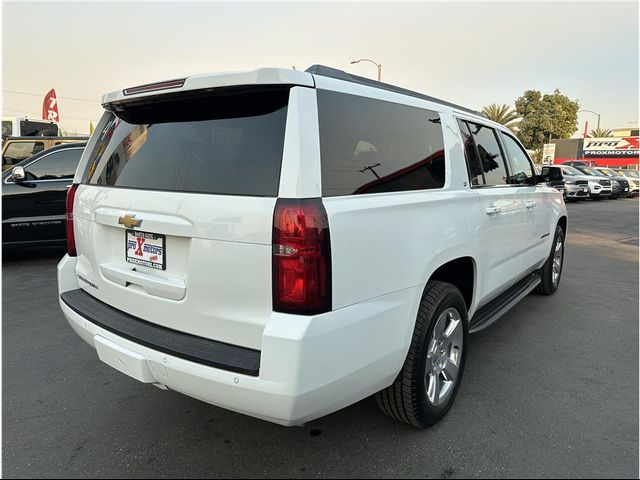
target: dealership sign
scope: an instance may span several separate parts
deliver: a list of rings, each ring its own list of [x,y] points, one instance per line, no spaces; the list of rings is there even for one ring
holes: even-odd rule
[[[640,137],[619,137],[597,138],[584,138],[583,157],[637,157],[640,153],[640,147],[639,145]]]
[[[544,144],[543,147],[543,151],[542,164],[545,165],[549,165],[553,164],[553,161],[555,157],[556,144]]]

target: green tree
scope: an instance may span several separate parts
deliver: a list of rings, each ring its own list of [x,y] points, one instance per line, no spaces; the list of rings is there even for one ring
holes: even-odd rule
[[[591,130],[588,136],[592,138],[598,138],[609,137],[612,135],[612,131],[608,129],[598,128]]]
[[[505,126],[514,131],[514,127],[516,127],[519,119],[518,112],[506,104],[499,105],[494,103],[484,107],[481,112],[488,119]]]
[[[579,102],[568,98],[556,89],[553,94],[542,95],[538,90],[527,90],[515,103],[517,113],[523,118],[518,125],[518,135],[520,139],[527,148],[541,153],[543,144],[551,138],[561,139],[568,138],[577,130],[577,113],[579,109]]]

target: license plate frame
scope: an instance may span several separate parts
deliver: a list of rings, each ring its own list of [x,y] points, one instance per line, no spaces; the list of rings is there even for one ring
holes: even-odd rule
[[[125,229],[125,261],[135,265],[143,266],[157,270],[166,270],[166,235],[130,229]],[[142,256],[135,254],[141,250]],[[141,237],[143,239],[142,243],[138,242]]]

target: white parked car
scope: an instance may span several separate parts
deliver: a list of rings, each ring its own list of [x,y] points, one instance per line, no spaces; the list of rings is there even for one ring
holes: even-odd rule
[[[618,169],[615,170],[618,174],[627,178],[629,184],[630,192],[631,196],[638,196],[640,193],[640,179],[637,170],[625,169]]]
[[[488,327],[531,291],[549,295],[559,287],[568,217],[560,192],[538,183],[529,156],[509,130],[467,109],[420,94],[316,65],[305,72],[268,68],[248,72],[203,75],[116,91],[103,97],[104,114],[86,148],[68,196],[68,253],[58,265],[60,305],[72,328],[96,350],[101,361],[142,382],[178,391],[206,402],[284,425],[299,425],[375,394],[381,407],[389,416],[418,427],[430,426],[444,416],[453,403],[464,372],[469,333]]]
[[[579,198],[590,197],[595,200],[600,200],[603,198],[609,198],[612,194],[612,188],[610,179],[603,175],[596,177],[592,175],[588,175],[575,167],[561,164],[543,167],[543,176],[549,171],[560,172],[566,188],[568,192],[573,191],[574,198]],[[587,187],[586,192],[582,192],[585,186]],[[571,195],[567,194],[568,199]]]

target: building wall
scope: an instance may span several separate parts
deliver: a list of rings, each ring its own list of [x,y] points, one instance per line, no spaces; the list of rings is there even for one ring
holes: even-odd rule
[[[622,137],[637,136],[640,134],[640,130],[636,128],[618,128],[612,130],[612,136],[615,137]]]
[[[552,139],[550,143],[555,144],[555,155],[554,159],[562,158],[563,159],[575,159],[580,158],[582,150],[583,144],[583,139]]]

